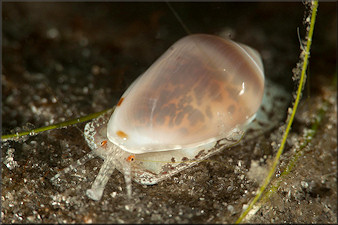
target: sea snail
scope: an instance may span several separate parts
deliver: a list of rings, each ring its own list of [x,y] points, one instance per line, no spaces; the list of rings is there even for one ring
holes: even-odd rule
[[[269,91],[270,84],[265,82],[263,66],[261,58],[257,51],[245,45],[213,35],[201,34],[187,35],[175,43],[136,80],[130,86],[120,99],[115,109],[100,117],[86,124],[84,135],[87,142],[94,154],[103,158],[104,162],[97,177],[87,195],[94,200],[100,200],[107,181],[115,168],[122,172],[125,176],[129,197],[131,193],[131,180],[147,185],[154,184],[195,164],[217,152],[237,142],[247,129],[261,131],[272,126],[271,119],[276,120],[275,110],[281,110],[285,105],[281,97],[286,94],[282,89],[275,87],[271,93],[264,92],[264,88]],[[263,110],[259,110],[263,99],[263,104],[270,103]]]
[[[252,120],[262,101],[264,86],[264,77],[262,61],[256,51],[245,45],[226,40],[216,36],[201,34],[195,34],[181,39],[172,46],[141,76],[131,85],[121,98],[122,103],[117,106],[108,123],[107,136],[110,141],[122,149],[131,153],[144,153],[173,150],[199,146],[221,139],[235,128]]]

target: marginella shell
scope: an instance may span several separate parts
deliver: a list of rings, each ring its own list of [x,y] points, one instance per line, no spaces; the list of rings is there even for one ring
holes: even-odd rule
[[[213,142],[223,138],[236,127],[240,127],[253,118],[261,103],[264,90],[264,79],[263,66],[258,52],[245,45],[211,35],[201,34],[194,34],[181,39],[172,46],[142,75],[135,81],[123,95],[108,124],[107,135],[109,140],[124,150],[133,153],[144,153],[189,148]]]
[[[262,59],[257,51],[245,45],[213,35],[201,34],[194,34],[182,38],[173,45],[140,76],[125,92],[114,109],[86,124],[84,133],[86,141],[92,150],[89,156],[100,156],[104,161],[97,177],[87,195],[94,200],[100,200],[107,181],[115,168],[124,174],[127,186],[128,197],[131,195],[131,180],[147,185],[154,184],[200,162],[219,151],[235,144],[242,138],[246,140],[260,135],[277,124],[284,115],[281,115],[287,104],[287,93],[277,85],[265,80]]]

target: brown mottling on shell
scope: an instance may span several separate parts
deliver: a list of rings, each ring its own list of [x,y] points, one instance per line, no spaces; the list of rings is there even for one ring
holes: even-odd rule
[[[120,106],[122,103],[124,99],[124,97],[121,97],[118,103],[117,102],[117,106]]]
[[[193,109],[192,112],[189,113],[188,118],[188,119],[190,123],[190,125],[194,125],[200,122],[204,123],[204,117],[203,113],[199,110],[197,109]]]
[[[175,119],[175,123],[176,125],[180,125],[184,116],[185,115],[183,111],[182,111],[178,113]]]
[[[193,90],[193,95],[194,93],[195,101],[198,103],[196,104],[201,104],[205,93],[205,84],[204,86],[200,85],[196,86]]]
[[[208,118],[211,119],[213,118],[212,111],[211,113],[210,106],[207,106],[205,112]]]
[[[175,158],[173,156],[171,159],[172,164],[173,163],[175,163]]]
[[[123,139],[127,139],[128,137],[128,135],[124,132],[120,130],[119,129],[116,133],[118,137],[122,138]]]
[[[209,96],[211,99],[219,102],[222,101],[223,97],[222,96],[221,89],[220,85],[216,82],[213,82],[209,84],[208,89]]]
[[[179,129],[179,131],[181,135],[185,135],[189,134],[189,132],[187,128],[183,127]]]
[[[216,102],[221,102],[223,98],[221,94],[219,92],[217,95],[213,96],[213,100],[218,101]]]
[[[240,76],[232,76],[232,80],[231,81],[233,85],[241,85],[243,82],[243,78]]]
[[[227,108],[228,112],[228,113],[233,114],[234,113],[236,109],[235,105],[231,104],[233,105],[231,105]]]
[[[193,102],[193,97],[191,95],[187,94],[186,94],[182,96],[181,96],[178,101],[177,107],[179,108],[177,109],[181,109],[190,104],[191,104],[192,100]]]
[[[156,124],[161,125],[163,125],[165,122],[165,117],[161,116],[163,117],[159,116],[156,116],[158,117],[155,117],[155,120]]]
[[[229,95],[229,97],[235,101],[239,100],[238,99],[238,91],[233,87],[229,85],[230,86],[228,86],[225,88]]]
[[[172,128],[173,126],[174,128],[174,122],[172,116],[170,119],[169,117],[168,127]]]
[[[132,137],[139,135],[144,136],[147,141],[143,144],[153,151],[157,151],[162,146],[172,147],[179,145],[184,146],[193,143],[200,143],[204,140],[229,132],[237,124],[242,124],[257,111],[260,104],[264,86],[264,78],[258,54],[258,61],[252,64],[250,54],[245,52],[231,41],[208,35],[191,35],[175,43],[171,49],[165,53],[138,79],[124,96],[125,99],[121,98],[111,120],[113,135],[117,141],[126,134]],[[126,148],[137,151],[139,147],[139,140],[124,143]],[[113,133],[119,130],[124,132],[119,134]],[[157,142],[151,141],[156,136]],[[181,156],[175,160],[180,161]],[[157,143],[161,143],[160,147]]]
[[[176,105],[172,103],[166,105],[164,105],[160,107],[157,113],[155,119],[156,117],[156,123],[158,123],[158,125],[162,125],[165,123],[171,127],[175,126],[174,125],[174,118],[176,114],[177,108],[176,110]]]

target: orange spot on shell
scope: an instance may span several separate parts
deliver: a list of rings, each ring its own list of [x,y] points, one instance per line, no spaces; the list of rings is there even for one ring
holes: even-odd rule
[[[122,103],[124,99],[124,97],[121,97],[118,103],[117,102],[117,106],[120,106]]]
[[[126,160],[129,162],[133,162],[135,160],[135,156],[133,155],[129,155],[131,156],[128,156]]]
[[[125,140],[128,138],[128,135],[124,132],[120,130],[116,132],[117,136]]]

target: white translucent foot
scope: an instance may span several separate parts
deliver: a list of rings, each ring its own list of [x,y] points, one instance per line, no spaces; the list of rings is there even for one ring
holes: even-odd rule
[[[103,194],[104,187],[102,188],[98,188],[94,189],[92,188],[87,190],[86,193],[88,197],[92,199],[97,201],[100,200]]]
[[[105,159],[101,168],[91,188],[86,191],[87,196],[92,199],[95,200],[100,200],[102,196],[104,189],[109,179],[115,168],[113,157],[107,157],[107,159]]]
[[[126,185],[127,195],[128,198],[131,199],[132,191],[131,173],[131,169],[130,166],[126,166],[124,169],[124,177]]]

